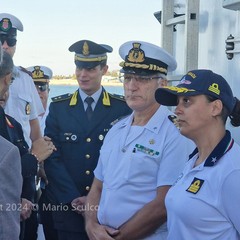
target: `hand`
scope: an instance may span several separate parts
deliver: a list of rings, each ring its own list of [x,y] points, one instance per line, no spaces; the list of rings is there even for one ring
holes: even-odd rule
[[[84,197],[79,197],[73,200],[71,203],[72,206],[74,211],[76,211],[76,213],[84,215],[85,208],[86,196],[82,196]]]
[[[34,205],[32,202],[24,198],[22,198],[21,206],[21,210],[20,217],[21,221],[25,220],[29,218],[32,212],[32,209]]]
[[[36,157],[39,162],[41,162],[47,159],[53,152],[54,151],[56,151],[56,148],[50,138],[46,136],[43,137],[36,140],[32,143],[31,153]]]
[[[90,240],[114,240],[117,235],[119,234],[119,230],[109,227],[110,226],[100,225],[99,223],[96,223],[92,224],[88,224],[86,225],[86,229],[88,236]]]

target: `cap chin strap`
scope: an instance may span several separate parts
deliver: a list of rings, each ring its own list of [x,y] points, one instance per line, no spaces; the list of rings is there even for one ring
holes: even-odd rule
[[[84,57],[80,57],[80,56],[76,54],[75,56],[75,60],[77,61],[86,62],[100,62],[104,60],[107,60],[107,56],[105,55],[106,56],[92,57],[93,58],[89,57],[89,58]]]

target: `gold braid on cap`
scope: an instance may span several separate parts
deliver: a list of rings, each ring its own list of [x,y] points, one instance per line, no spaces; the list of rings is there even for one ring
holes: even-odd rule
[[[100,62],[107,59],[107,56],[96,57],[92,58],[87,58],[81,57],[77,55],[75,55],[75,60],[85,62]]]
[[[158,65],[150,64],[146,64],[132,63],[126,62],[124,61],[119,64],[122,67],[131,67],[141,69],[156,71],[158,71],[162,73],[167,74],[167,69],[162,67],[156,66]]]

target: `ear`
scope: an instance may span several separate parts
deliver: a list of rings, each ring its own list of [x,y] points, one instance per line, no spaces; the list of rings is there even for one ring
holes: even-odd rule
[[[159,82],[159,86],[160,88],[166,86],[167,86],[168,82],[167,79],[160,79]]]
[[[106,65],[102,68],[103,74],[104,75],[107,73],[108,69],[108,65]]]
[[[223,107],[222,101],[218,99],[218,100],[213,101],[212,104],[212,114],[213,116],[217,116],[221,115]]]
[[[10,73],[4,77],[4,81],[5,85],[9,86],[11,83],[12,82],[11,73]]]

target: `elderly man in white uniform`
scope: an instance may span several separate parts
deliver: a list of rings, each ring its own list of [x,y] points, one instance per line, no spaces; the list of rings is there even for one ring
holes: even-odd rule
[[[41,137],[41,134],[38,119],[38,115],[44,112],[42,104],[38,95],[35,87],[33,81],[25,69],[15,66],[12,75],[14,80],[9,90],[9,98],[5,110],[7,114],[13,117],[22,125],[25,139],[29,146],[31,147],[31,142]],[[0,39],[2,43],[3,49],[7,52],[13,57],[16,49],[16,45],[17,39],[16,40],[17,30],[23,31],[23,26],[20,20],[14,16],[10,14],[6,13],[0,13]]]
[[[124,61],[119,64],[122,68],[125,97],[127,103],[133,110],[132,114],[116,123],[108,133],[101,148],[99,161],[95,172],[95,179],[87,199],[85,217],[86,215],[86,229],[90,239],[106,240],[111,239],[140,239],[157,240],[166,239],[167,234],[166,221],[166,211],[164,203],[165,196],[170,187],[175,181],[182,170],[188,154],[188,140],[180,134],[178,129],[171,120],[172,113],[165,107],[160,105],[155,101],[154,94],[156,89],[167,84],[166,76],[168,71],[176,70],[176,60],[163,49],[150,43],[139,41],[131,41],[123,44],[119,50],[120,55]]]

